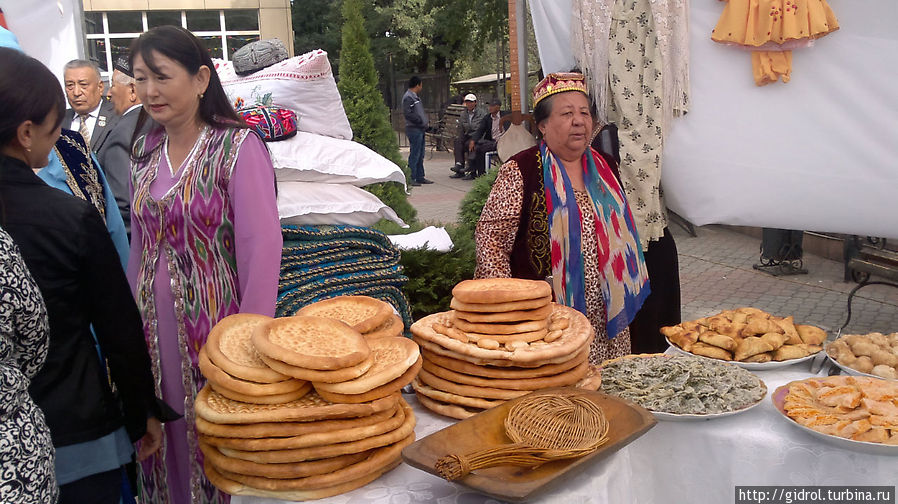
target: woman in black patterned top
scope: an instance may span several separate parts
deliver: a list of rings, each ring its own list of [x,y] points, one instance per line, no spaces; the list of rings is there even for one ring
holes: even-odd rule
[[[28,392],[29,381],[40,369],[46,358],[49,345],[49,330],[47,314],[43,299],[17,248],[7,233],[0,228],[0,502],[25,504],[29,503],[42,504],[56,502],[58,494],[54,468],[54,450],[43,413],[33,401]]]

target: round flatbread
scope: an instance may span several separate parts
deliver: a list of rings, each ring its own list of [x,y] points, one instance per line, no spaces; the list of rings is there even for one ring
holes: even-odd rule
[[[369,340],[368,344],[375,363],[366,373],[355,379],[336,383],[315,383],[316,390],[342,394],[362,394],[398,378],[418,361],[420,354],[418,345],[408,338],[400,337],[385,337]]]
[[[394,313],[384,324],[369,332],[363,333],[363,336],[366,340],[375,339],[386,337],[395,337],[402,336],[404,329],[403,319]]]
[[[507,400],[483,399],[485,398],[463,396],[436,389],[425,384],[417,378],[411,383],[419,399],[422,395],[436,401],[443,403],[457,405],[480,410],[486,409],[503,404]]]
[[[247,451],[264,451],[292,449],[354,441],[378,435],[395,430],[404,422],[405,415],[402,408],[397,408],[392,417],[376,424],[305,435],[262,439],[247,439],[204,436],[204,441],[212,446]],[[275,477],[262,474],[258,476]]]
[[[541,331],[545,334],[549,325],[549,321],[548,316],[539,320],[524,321],[512,323],[496,323],[470,322],[456,317],[452,320],[455,327],[467,333],[481,333],[487,335],[507,335],[512,336],[521,333],[525,333]]]
[[[256,329],[252,336],[252,343],[261,354],[297,367],[319,370],[335,370],[355,366],[368,358],[370,351],[365,340],[357,330],[337,320],[321,317],[299,316],[274,319]]]
[[[266,405],[289,403],[289,402],[298,400],[310,392],[312,387],[310,382],[304,382],[304,385],[299,389],[288,393],[272,395],[261,395],[243,394],[215,384],[216,383],[208,382],[213,390],[225,397],[236,401],[253,404]]]
[[[329,401],[337,403],[350,403],[367,402],[383,396],[395,393],[411,382],[421,369],[422,365],[422,360],[419,356],[415,364],[399,377],[387,383],[362,394],[343,394],[331,392],[324,390],[318,390],[318,394]]]
[[[261,359],[251,340],[252,334],[258,327],[271,321],[271,317],[256,314],[238,313],[223,318],[210,330],[205,346],[207,355],[211,362],[232,376],[245,380],[261,383],[272,383],[287,380],[291,378],[269,368]]]
[[[466,361],[444,356],[425,349],[421,350],[423,359],[434,363],[439,366],[460,373],[488,378],[505,379],[524,379],[556,375],[575,367],[588,359],[589,349],[585,347],[570,360],[556,364],[548,364],[534,368],[498,367],[474,364]]]
[[[531,378],[503,379],[485,378],[459,373],[439,366],[425,359],[422,369],[435,376],[457,384],[512,390],[539,390],[545,388],[567,386],[575,384],[586,375],[588,363],[584,361],[574,368],[552,376]]]
[[[359,332],[364,333],[372,331],[381,326],[393,315],[392,306],[385,302],[368,296],[339,296],[310,304],[297,311],[296,315],[322,317],[342,321]]]
[[[588,390],[597,391],[601,386],[601,367],[592,364],[589,364],[586,375],[576,384],[576,387]]]
[[[206,347],[202,346],[198,355],[198,362],[201,373],[206,377],[207,381],[214,385],[246,395],[259,396],[269,396],[286,394],[300,390],[306,382],[292,378],[283,381],[271,383],[259,383],[240,379],[230,375],[211,362],[206,353]]]
[[[477,313],[499,313],[538,309],[551,304],[552,300],[551,296],[546,296],[542,298],[533,299],[522,301],[515,301],[503,303],[467,303],[454,298],[450,300],[450,307],[455,310]]]
[[[215,447],[205,442],[205,438],[201,436],[199,445],[204,455],[216,468],[224,471],[246,475],[261,476],[269,478],[300,478],[327,473],[338,470],[363,460],[369,455],[371,451],[342,455],[335,457],[293,463],[275,464],[262,464],[228,457],[223,454]]]
[[[307,369],[291,365],[276,359],[260,354],[261,359],[270,367],[286,375],[299,379],[313,382],[334,383],[341,382],[354,379],[364,374],[374,363],[374,357],[369,353],[368,357],[357,365],[331,371]]]
[[[418,379],[423,383],[439,390],[465,396],[474,397],[480,397],[490,399],[502,399],[504,400],[513,399],[532,392],[532,390],[510,390],[487,387],[482,387],[458,384],[438,377],[422,369],[418,375]]]
[[[437,401],[425,396],[419,395],[418,400],[422,406],[438,414],[452,418],[463,420],[471,417],[483,411],[451,404],[444,403]]]
[[[210,422],[224,424],[249,424],[269,422],[313,421],[325,419],[335,419],[365,417],[380,412],[394,409],[399,401],[399,393],[365,403],[349,404],[335,404],[323,399],[313,390],[297,400],[288,403],[268,405],[249,404],[229,399],[215,392],[208,384],[200,390],[195,400],[196,415]]]
[[[395,462],[401,460],[401,450],[414,442],[415,436],[413,431],[409,436],[397,442],[370,451],[368,457],[356,463],[331,472],[302,478],[279,479],[245,475],[220,471],[226,477],[253,487],[265,490],[281,491],[288,490],[303,490],[320,488],[330,486],[342,481],[350,480],[373,473],[381,474],[385,468],[392,467]]]
[[[486,339],[495,341],[501,344],[516,341],[530,343],[544,339],[548,333],[547,329],[514,334],[489,334],[469,332],[464,332],[468,339],[475,342]]]
[[[476,343],[460,341],[438,333],[433,328],[434,324],[446,325],[451,315],[449,311],[430,315],[416,321],[411,328],[416,342],[424,348],[448,357],[467,356],[460,359],[469,362],[502,366],[535,367],[542,365],[567,361],[591,342],[594,332],[588,319],[581,313],[571,308],[555,304],[553,313],[558,312],[570,321],[568,327],[563,329],[560,337],[550,343],[539,341],[513,351],[502,349],[487,349],[478,347]],[[434,343],[429,346],[423,342]]]
[[[543,298],[552,295],[552,288],[548,282],[515,278],[487,278],[483,279],[465,280],[457,284],[452,291],[453,298],[465,303],[489,304],[522,301]]]
[[[454,310],[454,320],[460,319],[475,323],[506,323],[545,319],[552,314],[552,305],[549,303],[539,308],[528,310],[519,310],[502,312],[482,313]]]
[[[331,457],[368,450],[385,446],[406,438],[413,433],[415,424],[415,416],[410,406],[403,399],[401,403],[406,418],[403,423],[398,429],[384,434],[350,442],[288,450],[267,451],[255,452],[220,448],[221,453],[229,457],[260,463],[292,463]]]
[[[383,467],[382,470],[354,480],[347,481],[331,487],[312,490],[300,490],[272,491],[253,488],[226,478],[219,473],[209,461],[204,460],[204,469],[206,476],[213,485],[229,495],[236,496],[251,496],[290,501],[300,501],[315,500],[342,494],[359,488],[373,481],[399,464],[402,460],[396,460],[393,464]]]
[[[395,415],[395,409],[379,412],[369,416],[356,418],[302,422],[266,422],[250,424],[215,424],[196,415],[195,422],[198,432],[209,436],[235,438],[250,439],[301,436],[365,426],[383,422]]]

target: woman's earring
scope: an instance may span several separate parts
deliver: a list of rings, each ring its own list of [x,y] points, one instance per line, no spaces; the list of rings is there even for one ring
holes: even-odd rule
[[[199,93],[199,98],[200,100],[203,99],[204,95],[204,93]]]

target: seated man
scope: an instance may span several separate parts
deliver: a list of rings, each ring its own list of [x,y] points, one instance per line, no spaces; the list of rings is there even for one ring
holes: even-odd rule
[[[475,146],[475,156],[464,179],[471,179],[485,174],[485,154],[488,152],[496,151],[497,145],[497,141],[504,131],[500,123],[501,115],[500,113],[501,101],[495,97],[489,104],[489,115],[482,120],[478,128],[475,132],[472,138]]]
[[[466,160],[472,160],[475,153],[475,145],[473,136],[485,116],[484,112],[477,107],[477,97],[473,94],[469,93],[464,98],[464,104],[467,110],[462,113],[458,120],[457,135],[454,142],[454,148],[455,164],[451,169],[454,173],[450,178],[460,178],[464,176]]]

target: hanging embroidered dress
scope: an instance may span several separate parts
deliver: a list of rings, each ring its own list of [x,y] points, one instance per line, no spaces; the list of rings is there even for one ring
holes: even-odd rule
[[[724,0],[728,1],[711,36],[715,42],[739,46],[751,50],[753,71],[756,85],[762,86],[781,79],[785,84],[791,77],[792,49],[810,46],[813,41],[838,29],[838,22],[832,10],[825,0]]]
[[[216,129],[207,126],[178,171],[170,169],[166,136],[154,133],[139,140],[135,148],[139,154],[162,142],[149,158],[132,166],[132,248],[128,274],[144,323],[144,329],[156,381],[156,393],[176,409],[180,409],[185,418],[164,425],[164,440],[160,451],[142,464],[140,493],[142,501],[158,504],[200,504],[228,502],[228,497],[211,485],[202,472],[202,455],[197,444],[193,400],[205,381],[198,369],[198,353],[214,323],[238,311],[274,316],[282,241],[276,205],[274,173],[268,152],[261,140],[247,129]]]

